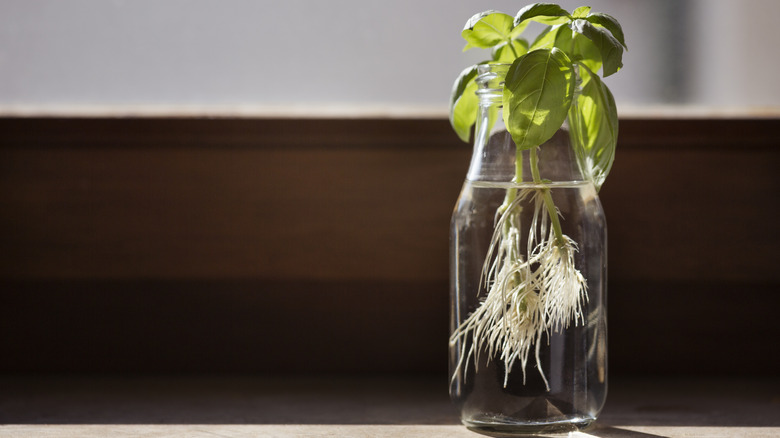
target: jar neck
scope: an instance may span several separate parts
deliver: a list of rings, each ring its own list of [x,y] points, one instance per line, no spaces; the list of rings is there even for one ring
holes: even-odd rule
[[[477,80],[479,101],[475,129],[475,144],[468,175],[468,179],[476,181],[527,183],[537,183],[541,180],[560,182],[580,182],[584,179],[570,142],[568,122],[564,124],[552,138],[532,151],[518,149],[506,129],[503,117],[503,84],[510,64],[486,64],[478,66],[478,75]]]

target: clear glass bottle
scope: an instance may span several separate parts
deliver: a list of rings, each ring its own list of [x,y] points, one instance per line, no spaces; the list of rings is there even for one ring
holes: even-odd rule
[[[477,92],[480,98],[472,160],[451,221],[450,261],[451,281],[450,397],[460,407],[463,424],[485,433],[518,434],[578,430],[586,427],[596,419],[605,401],[607,385],[606,298],[607,245],[605,217],[594,185],[584,179],[569,141],[567,124],[536,151],[518,151],[502,122],[502,83],[509,65],[480,65]],[[538,257],[543,245],[554,248],[558,231],[570,241],[573,267],[584,285],[577,294],[556,289],[554,283],[533,282],[549,274],[541,271]],[[493,303],[492,319],[485,318],[466,329],[468,319],[491,301],[489,294],[508,296],[508,291],[491,291],[499,281],[526,285],[526,289],[517,288],[521,301]],[[517,251],[517,262],[527,262],[507,278],[496,274],[510,251]],[[570,296],[568,310],[551,323],[560,296]],[[519,314],[529,330],[512,332],[512,316]],[[495,227],[506,227],[509,221],[519,232],[502,234]],[[556,210],[559,214],[556,228],[545,213]],[[512,215],[505,221],[506,205],[511,197]],[[501,355],[513,353],[515,360],[502,359]],[[518,334],[526,333],[525,342],[518,342]],[[553,267],[550,275],[564,275]],[[506,346],[514,341],[515,350]],[[544,305],[538,305],[543,293]]]

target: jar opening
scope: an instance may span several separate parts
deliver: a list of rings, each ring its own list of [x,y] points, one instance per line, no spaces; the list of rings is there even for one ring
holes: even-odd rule
[[[492,63],[488,64],[481,64],[477,66],[478,74],[476,80],[480,91],[485,92],[501,92],[502,90],[506,75],[511,65],[506,63]]]

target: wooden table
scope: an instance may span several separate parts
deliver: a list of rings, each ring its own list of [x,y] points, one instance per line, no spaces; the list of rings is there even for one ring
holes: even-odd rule
[[[447,398],[447,381],[439,376],[347,377],[275,377],[173,376],[115,377],[78,376],[6,377],[0,379],[0,437],[90,438],[95,437],[280,437],[427,437],[479,437],[460,424],[456,411]],[[612,379],[607,405],[596,426],[583,434],[572,434],[572,437],[780,437],[780,381],[656,378],[643,380]]]

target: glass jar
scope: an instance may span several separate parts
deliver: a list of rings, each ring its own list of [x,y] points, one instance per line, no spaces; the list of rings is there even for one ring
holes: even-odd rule
[[[607,384],[606,307],[607,242],[605,216],[594,185],[585,180],[569,140],[567,123],[545,144],[529,150],[518,150],[502,122],[502,83],[509,64],[480,65],[477,81],[480,101],[477,117],[474,149],[468,173],[451,220],[450,263],[451,279],[450,397],[460,406],[462,423],[481,432],[515,434],[579,430],[595,421],[604,404]]]

